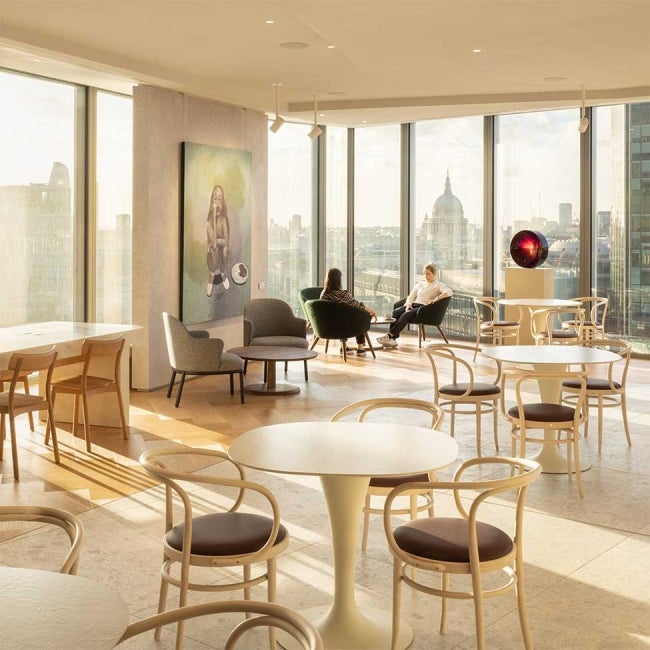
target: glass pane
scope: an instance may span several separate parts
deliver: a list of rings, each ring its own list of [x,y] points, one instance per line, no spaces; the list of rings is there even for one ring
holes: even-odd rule
[[[400,298],[400,200],[400,125],[389,126],[363,128],[355,130],[354,221],[354,280],[353,291],[355,298],[374,308],[380,316],[392,312],[393,303]]]
[[[415,254],[411,260],[411,275],[421,279],[425,263],[434,262],[438,270],[438,277],[455,292],[445,319],[445,331],[454,335],[474,337],[476,324],[473,297],[482,295],[483,289],[483,117],[469,117],[456,119],[427,121],[414,124],[412,131],[412,147],[413,165],[412,170],[413,204],[412,225],[415,235]]]
[[[337,267],[342,271],[344,279],[347,275],[347,236],[348,196],[347,185],[348,181],[347,164],[348,130],[342,127],[328,127],[326,149],[327,154],[326,167],[326,268]]]
[[[313,173],[313,143],[307,135],[312,126],[308,125],[285,123],[277,133],[269,133],[268,246],[268,295],[285,301],[291,305],[295,313],[302,315],[299,299],[299,289],[314,286],[313,271],[314,204]]]
[[[495,287],[498,292],[504,292],[505,267],[513,265],[508,248],[512,237],[521,230],[529,229],[541,231],[549,242],[549,253],[545,266],[555,267],[555,298],[569,298],[579,295],[579,226],[580,207],[579,175],[580,145],[578,128],[579,111],[575,109],[500,116],[495,121]]]
[[[607,336],[631,339],[636,350],[646,353],[650,352],[650,239],[650,174],[647,168],[650,162],[650,103],[601,107],[594,110],[594,176],[592,221],[594,236],[593,261],[594,294],[607,297],[609,301],[606,323]]]
[[[131,259],[132,245],[131,228],[132,192],[132,99],[103,92],[97,92],[97,174],[96,299],[96,322],[131,323]]]
[[[3,279],[3,301],[0,319],[0,326],[55,320],[74,320],[74,250],[75,92],[75,86],[0,71],[0,105],[3,109],[0,124],[0,189],[0,275]]]

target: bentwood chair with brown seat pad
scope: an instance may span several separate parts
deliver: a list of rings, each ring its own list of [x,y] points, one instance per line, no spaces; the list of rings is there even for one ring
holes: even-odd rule
[[[489,364],[486,378],[479,382],[471,363],[463,357],[478,353],[474,346],[458,344],[434,344],[426,347],[425,351],[431,364],[433,373],[434,403],[450,414],[450,435],[455,438],[455,415],[475,415],[477,455],[481,457],[481,424],[482,414],[493,413],[493,430],[495,449],[499,451],[498,436],[498,403],[501,397],[500,379],[501,375],[501,367],[500,363],[481,355],[481,360]],[[450,383],[442,383],[448,376],[452,377]]]
[[[339,421],[353,414],[359,422],[365,421],[369,414],[376,411],[380,411],[377,415],[385,422],[391,411],[398,411],[396,420],[397,424],[409,415],[404,410],[419,411],[426,413],[429,421],[428,426],[432,429],[437,429],[445,415],[440,407],[427,401],[416,399],[394,397],[396,398],[377,398],[364,400],[353,403],[339,410],[331,417],[329,421]],[[380,514],[384,513],[384,508],[372,507],[371,501],[373,496],[386,497],[393,488],[405,482],[420,481],[432,481],[436,479],[432,471],[423,474],[393,477],[371,477],[369,483],[363,510],[364,514],[362,540],[362,550],[366,551],[370,514]],[[393,510],[393,514],[409,514],[412,520],[417,517],[417,513],[426,510],[433,516],[433,500],[431,491],[419,492],[415,491],[404,496],[409,496],[409,508],[401,507]],[[424,496],[424,502],[418,505],[418,496]]]
[[[1,374],[3,382],[8,384],[8,390],[0,393],[0,462],[3,458],[3,451],[6,434],[6,416],[9,420],[14,480],[19,481],[17,438],[15,419],[18,415],[45,410],[48,414],[48,421],[47,432],[51,426],[52,436],[52,445],[56,464],[60,464],[60,458],[54,422],[53,411],[52,376],[57,353],[52,346],[49,350],[41,353],[14,353],[10,358],[7,370]],[[44,396],[17,392],[17,386],[23,383],[23,376],[33,372],[45,373]],[[46,431],[45,444],[49,443],[49,437]]]
[[[281,523],[278,503],[272,493],[262,485],[245,480],[244,468],[219,450],[182,447],[170,447],[142,453],[140,462],[148,474],[164,483],[166,493],[164,551],[158,613],[165,611],[169,583],[179,588],[179,607],[187,605],[188,591],[220,592],[243,589],[245,599],[250,601],[250,589],[266,580],[268,589],[268,599],[271,603],[276,597],[276,557],[288,547],[289,534]],[[196,583],[190,580],[190,567],[243,567],[243,580],[217,581],[218,575]],[[246,490],[261,496],[270,516],[240,511]],[[252,578],[251,567],[259,563],[266,563],[266,571]],[[178,623],[176,648],[182,647],[183,620]],[[173,575],[173,566],[180,564],[180,579]],[[182,503],[182,516],[174,506]],[[157,626],[155,639],[161,635]],[[215,495],[214,488],[219,488],[219,493]]]
[[[557,344],[572,343],[582,339],[582,329],[585,318],[585,310],[580,307],[556,307],[534,310],[531,314],[531,328],[533,338],[536,344]]]
[[[505,395],[505,384],[508,379],[514,380],[516,404],[507,410],[502,401],[504,417],[511,423],[512,455],[526,456],[527,443],[560,445],[565,444],[567,451],[567,466],[569,481],[575,471],[580,497],[584,495],[579,450],[580,426],[584,424],[587,415],[585,389],[586,381],[584,372],[562,371],[533,371],[509,370],[503,373],[502,388]],[[563,382],[574,381],[577,387],[575,403],[571,406],[560,404],[536,401],[524,400],[525,391],[535,392],[539,382]],[[539,429],[557,431],[557,437],[533,436],[530,431]],[[566,434],[565,438],[560,437],[562,432]]]
[[[585,319],[582,324],[581,335],[581,340],[605,339],[605,323],[608,307],[608,298],[595,296],[587,296],[572,298],[572,300],[579,301],[585,311]],[[562,328],[575,329],[576,325],[575,321],[567,320],[562,323]]]
[[[603,415],[603,409],[608,408],[620,407],[624,429],[628,446],[632,445],[628,423],[626,397],[626,381],[631,355],[631,345],[627,341],[611,339],[592,339],[580,342],[582,346],[602,349],[617,353],[621,359],[607,363],[606,376],[586,376],[586,397],[587,417],[584,430],[585,438],[588,434],[588,413],[591,406],[595,405],[598,412],[598,455],[602,453]],[[580,392],[580,383],[573,378],[562,382],[563,403],[574,404]],[[581,370],[587,371],[584,365]]]
[[[78,568],[80,550],[84,534],[84,529],[80,520],[73,514],[57,508],[42,506],[34,506],[20,505],[18,506],[0,506],[0,522],[15,522],[51,524],[60,527],[67,535],[70,542],[70,547],[65,556],[63,562],[57,570],[60,573],[76,575]]]
[[[423,483],[408,483],[394,489],[387,498],[384,516],[384,527],[393,560],[393,593],[392,650],[397,650],[400,627],[401,603],[401,588],[402,582],[418,591],[442,597],[440,632],[445,632],[448,599],[473,599],[474,605],[477,648],[483,650],[487,647],[483,619],[483,600],[516,589],[519,618],[525,647],[532,650],[533,642],[527,621],[523,551],[523,521],[525,502],[528,486],[540,475],[541,467],[536,461],[521,458],[485,457],[465,461],[457,470],[452,481]],[[457,512],[455,516],[440,516],[416,519],[401,525],[394,530],[391,520],[391,509],[394,500],[410,490],[452,490]],[[498,527],[484,520],[496,506],[494,498],[509,492],[514,492],[515,501],[500,509],[504,515],[511,515],[514,528],[514,536],[501,529],[502,516]],[[441,588],[433,587],[430,582],[417,580],[407,574],[407,567],[441,573]],[[504,583],[492,588],[483,588],[482,575],[502,570],[508,580]],[[450,589],[450,575],[471,575],[471,587],[460,590],[454,585]],[[476,468],[491,478],[465,479],[465,472],[471,468]],[[498,469],[504,472],[505,478],[492,478]],[[484,503],[489,503],[485,509],[481,508]]]
[[[53,407],[59,394],[73,395],[74,400],[73,423],[72,431],[75,435],[79,418],[79,405],[81,401],[86,447],[88,453],[92,451],[91,447],[89,398],[101,394],[115,392],[123,436],[126,441],[129,434],[124,405],[121,393],[120,364],[125,341],[123,336],[111,339],[87,339],[83,342],[80,356],[74,359],[82,364],[81,374],[76,375],[58,380],[52,382],[52,401]],[[97,374],[96,363],[104,364],[108,369],[102,371],[102,375]],[[47,443],[49,431],[49,427],[45,438]],[[73,361],[72,359],[66,359],[67,363]],[[104,371],[107,376],[103,376]]]
[[[478,349],[482,338],[488,338],[492,345],[496,345],[503,344],[510,340],[517,345],[519,344],[519,338],[521,318],[521,307],[516,307],[519,311],[519,317],[515,320],[506,320],[500,317],[499,310],[498,299],[490,296],[484,296],[482,297],[475,297],[473,301],[477,321],[476,326],[477,330],[476,335],[476,348]]]
[[[316,629],[300,614],[283,605],[261,601],[243,600],[211,602],[174,609],[133,622],[127,628],[120,640],[119,644],[141,633],[167,625],[197,617],[215,614],[236,613],[255,614],[255,618],[248,618],[237,625],[229,634],[223,646],[224,650],[233,650],[245,633],[258,627],[276,627],[291,636],[302,650],[324,650],[323,641]]]

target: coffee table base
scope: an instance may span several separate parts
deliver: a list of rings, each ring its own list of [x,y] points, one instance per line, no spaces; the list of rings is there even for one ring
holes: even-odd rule
[[[390,611],[370,608],[364,608],[361,615],[356,615],[343,623],[338,619],[334,621],[328,621],[328,615],[331,609],[327,606],[321,606],[299,611],[299,613],[312,623],[322,636],[326,650],[390,650],[391,646],[392,626],[392,615]],[[400,631],[397,648],[403,650],[409,647],[413,640],[413,630],[403,619],[400,623]],[[278,640],[281,646],[287,650],[300,650],[300,644],[288,635],[282,632],[278,632]]]
[[[284,383],[280,382],[275,384],[274,386],[269,386],[269,384],[262,383],[246,385],[245,392],[250,394],[267,395],[281,395],[296,394],[300,392],[300,387],[292,384]]]

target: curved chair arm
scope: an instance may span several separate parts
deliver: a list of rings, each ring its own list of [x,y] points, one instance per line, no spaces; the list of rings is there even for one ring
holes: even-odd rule
[[[428,413],[431,417],[431,429],[437,429],[440,425],[444,417],[444,413],[441,407],[429,401],[411,398],[391,397],[387,398],[371,398],[353,403],[339,410],[330,417],[330,421],[337,421],[350,414],[358,411],[358,421],[364,421],[367,414],[375,410],[386,408],[405,408],[419,410]]]
[[[210,338],[210,333],[206,330],[188,330],[189,334],[193,337],[199,339],[203,339]]]
[[[264,559],[266,553],[273,548],[281,523],[279,505],[273,493],[262,485],[245,480],[244,467],[231,458],[224,452],[211,449],[169,447],[161,449],[143,452],[139,460],[146,472],[155,478],[164,482],[166,486],[177,494],[184,506],[184,514],[185,534],[191,540],[193,509],[191,497],[176,481],[186,481],[192,483],[234,488],[239,490],[238,496],[227,512],[235,512],[243,502],[245,490],[256,492],[266,499],[269,504],[272,513],[273,525],[266,543],[255,552],[248,555],[252,563]],[[200,471],[194,472],[186,472],[168,469],[161,457],[181,455],[203,456],[216,458],[230,463],[237,469],[240,479],[232,479],[205,474]],[[168,503],[166,509],[166,532],[173,528],[173,513]],[[183,547],[190,548],[189,543]]]
[[[186,346],[181,345],[176,347],[176,369],[180,370],[202,372],[208,372],[215,371],[219,369],[224,346],[223,340],[219,338],[198,338],[190,337]]]
[[[303,650],[323,650],[324,646],[321,637],[309,622],[296,612],[282,605],[275,603],[247,600],[210,602],[178,608],[145,618],[129,625],[117,644],[144,632],[166,625],[200,616],[222,613],[230,613],[237,612],[257,614],[257,618],[250,618],[239,624],[235,628],[230,634],[224,646],[224,650],[232,649],[244,632],[252,628],[262,626],[276,627],[286,632],[299,642],[300,646]]]
[[[453,296],[448,296],[428,305],[419,308],[416,318],[413,322],[428,325],[441,325],[451,300]]]

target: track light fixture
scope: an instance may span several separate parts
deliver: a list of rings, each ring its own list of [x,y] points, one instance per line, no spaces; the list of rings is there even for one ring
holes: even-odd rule
[[[319,137],[324,131],[318,126],[317,121],[317,98],[314,94],[314,114],[313,127],[308,134],[309,138],[313,140]]]
[[[278,98],[279,90],[280,83],[274,83],[275,89],[275,119],[269,128],[270,132],[276,133],[281,127],[285,121],[282,117],[279,116],[279,102]]]
[[[578,130],[581,133],[585,133],[589,126],[589,120],[586,116],[585,111],[586,113],[585,101],[586,103],[586,94],[585,87],[583,84],[582,89],[582,96],[581,115],[579,123]]]

